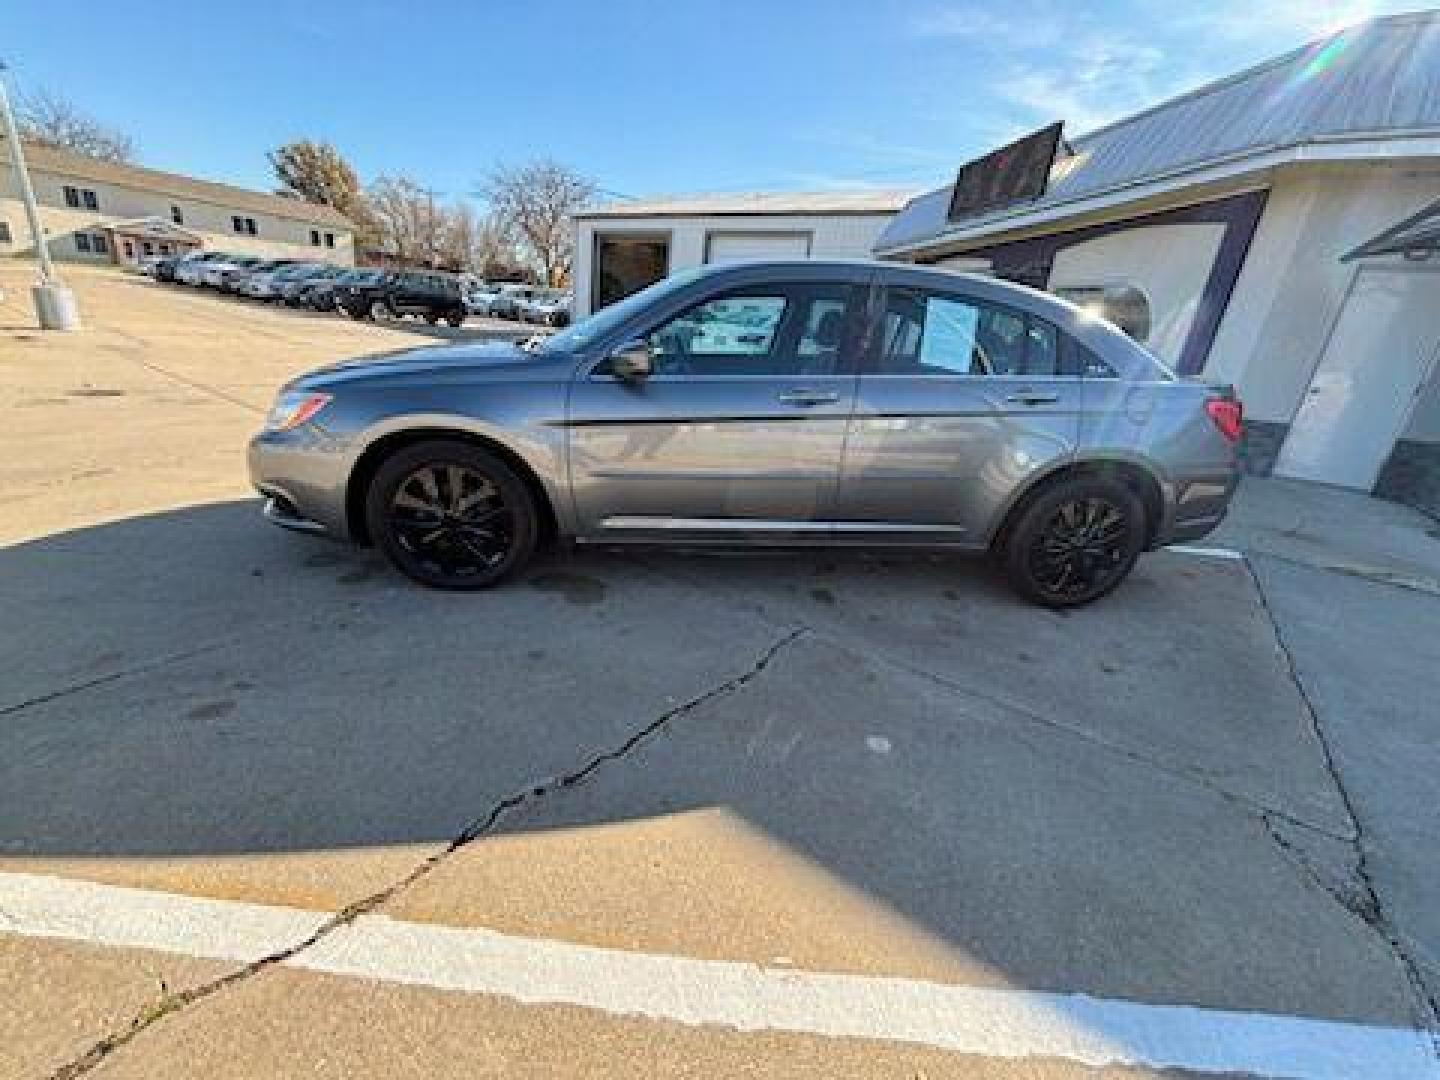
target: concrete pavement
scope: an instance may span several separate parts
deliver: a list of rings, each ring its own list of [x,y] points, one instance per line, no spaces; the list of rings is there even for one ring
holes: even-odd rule
[[[275,382],[341,352],[394,346],[397,330],[249,308],[97,274],[77,281],[92,329],[79,337],[0,341],[0,403],[23,420],[2,439],[0,597],[0,869],[327,913],[361,902],[390,918],[603,948],[818,973],[1295,1016],[1389,1028],[1431,1022],[1440,930],[1434,923],[1434,724],[1423,689],[1434,664],[1436,597],[1259,550],[1248,563],[1166,553],[1145,557],[1134,579],[1103,604],[1064,616],[1019,605],[980,562],[921,556],[634,553],[551,554],[515,585],[481,596],[443,596],[406,586],[372,556],[270,529],[245,491],[239,447]],[[5,1075],[45,1075],[80,1061],[100,1076],[212,1073],[631,1075],[1077,1075],[1084,1067],[1036,1057],[1005,1062],[882,1041],[700,1027],[324,974],[8,936],[2,978],[23,998]],[[84,1049],[135,1024],[138,1035],[89,1059]],[[163,1009],[145,995],[157,963],[167,971]],[[184,991],[240,975],[191,1001]]]

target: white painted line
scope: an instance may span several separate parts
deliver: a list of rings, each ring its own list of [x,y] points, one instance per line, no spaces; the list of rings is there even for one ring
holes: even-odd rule
[[[1196,555],[1226,560],[1242,561],[1246,558],[1243,553],[1232,549],[1216,547],[1197,546],[1181,544],[1167,545],[1163,550],[1184,554]]]
[[[292,967],[531,1002],[568,1004],[620,1015],[683,1023],[915,1043],[961,1053],[1001,1058],[1058,1057],[1097,1067],[1121,1065],[1339,1080],[1361,1074],[1404,1080],[1440,1077],[1440,1069],[1425,1036],[1417,1030],[1272,1014],[1153,1004],[1073,995],[946,985],[921,980],[771,969],[750,964],[630,952],[500,934],[486,929],[403,922],[372,913],[286,961]],[[0,873],[0,933],[56,938],[246,962],[303,940],[327,917],[323,913],[162,893],[35,875]]]

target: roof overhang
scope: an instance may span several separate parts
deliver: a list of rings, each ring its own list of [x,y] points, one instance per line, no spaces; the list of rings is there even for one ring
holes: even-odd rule
[[[1409,256],[1415,253],[1432,253],[1440,250],[1440,200],[1436,200],[1405,219],[1343,255],[1340,260],[1345,263],[1368,257],[1397,254]]]
[[[105,223],[104,228],[112,231],[151,239],[168,240],[177,240],[188,243],[200,244],[204,241],[200,235],[157,216]]]
[[[1382,136],[1311,143],[1252,151],[1160,176],[1148,177],[1104,191],[1038,207],[1017,207],[1011,212],[994,215],[970,227],[961,224],[926,239],[875,249],[876,256],[893,258],[956,251],[993,241],[999,234],[1046,232],[1077,217],[1112,212],[1134,203],[1177,195],[1193,188],[1237,183],[1277,168],[1300,164],[1403,160],[1413,158],[1440,158],[1440,132],[1428,131],[1408,134],[1386,133]]]

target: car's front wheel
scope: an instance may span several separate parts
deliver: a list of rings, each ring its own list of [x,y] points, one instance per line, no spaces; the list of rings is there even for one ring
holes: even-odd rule
[[[458,328],[463,324],[465,317],[465,312],[460,309],[453,309],[446,314],[445,319],[448,324],[454,328]]]
[[[1122,483],[1101,477],[1079,477],[1062,482],[1044,491],[1023,508],[997,552],[1009,582],[1024,597],[1042,606],[1061,608],[1085,605],[1109,593],[1129,574],[1146,542],[1145,508],[1136,494]]]
[[[398,571],[429,587],[472,591],[494,585],[526,563],[534,551],[537,535],[537,510],[527,486],[505,462],[482,448],[462,442],[437,439],[401,449],[381,465],[367,493],[366,520],[371,538]]]

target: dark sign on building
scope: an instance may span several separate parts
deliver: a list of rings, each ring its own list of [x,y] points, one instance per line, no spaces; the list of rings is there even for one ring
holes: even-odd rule
[[[1037,199],[1045,193],[1048,177],[1060,140],[1062,124],[1056,123],[962,166],[957,177],[948,214],[949,220],[955,221],[1014,203]]]

